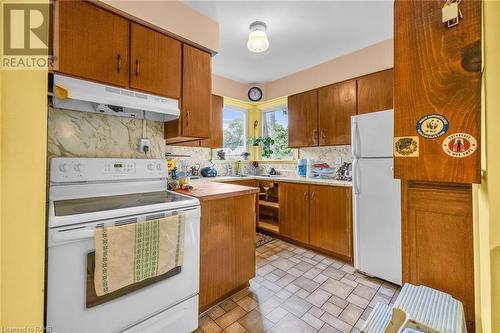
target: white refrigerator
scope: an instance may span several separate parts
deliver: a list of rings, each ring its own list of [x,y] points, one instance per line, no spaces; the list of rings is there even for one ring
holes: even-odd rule
[[[368,275],[373,276],[401,285],[402,281],[401,240],[400,181],[393,178],[393,138],[394,114],[393,110],[382,111],[354,116],[351,119],[352,142],[353,198],[354,236],[354,265],[357,270]]]

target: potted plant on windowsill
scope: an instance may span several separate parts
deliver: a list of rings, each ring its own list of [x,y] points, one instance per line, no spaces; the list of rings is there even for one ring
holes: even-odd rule
[[[249,144],[253,146],[257,146],[262,145],[262,157],[271,158],[273,151],[270,147],[276,142],[270,137],[268,136],[264,138],[260,137],[251,137],[249,140]]]

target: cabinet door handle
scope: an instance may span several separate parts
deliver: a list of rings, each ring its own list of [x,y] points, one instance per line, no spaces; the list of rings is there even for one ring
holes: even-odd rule
[[[315,145],[316,144],[318,143],[318,131],[317,129],[313,129],[312,134],[312,141]]]
[[[121,64],[122,60],[121,59],[121,55],[119,54],[117,54],[117,72],[120,72],[121,68]]]
[[[312,192],[311,195],[311,200],[315,200],[316,195],[315,192]]]
[[[308,193],[306,192],[304,192],[304,200],[307,201],[308,197]]]
[[[188,127],[189,123],[189,113],[187,110],[186,115],[186,127]]]
[[[140,64],[138,58],[136,61],[136,75],[137,77],[140,73]]]

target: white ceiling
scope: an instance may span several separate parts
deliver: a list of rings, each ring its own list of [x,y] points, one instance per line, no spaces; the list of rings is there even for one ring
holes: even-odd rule
[[[387,39],[393,37],[393,1],[358,1],[354,0],[342,1],[184,1],[194,9],[208,16],[220,24],[220,53],[213,58],[213,73],[244,83],[266,83]],[[259,54],[251,53],[246,46],[250,23],[258,20],[265,22],[269,26],[267,30],[270,46],[266,52]]]

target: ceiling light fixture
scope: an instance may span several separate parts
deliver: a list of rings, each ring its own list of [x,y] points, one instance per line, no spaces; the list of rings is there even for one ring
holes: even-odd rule
[[[261,53],[267,50],[269,46],[269,43],[266,32],[267,27],[265,23],[260,21],[257,21],[250,24],[250,31],[247,44],[247,48],[252,52],[257,53]]]

